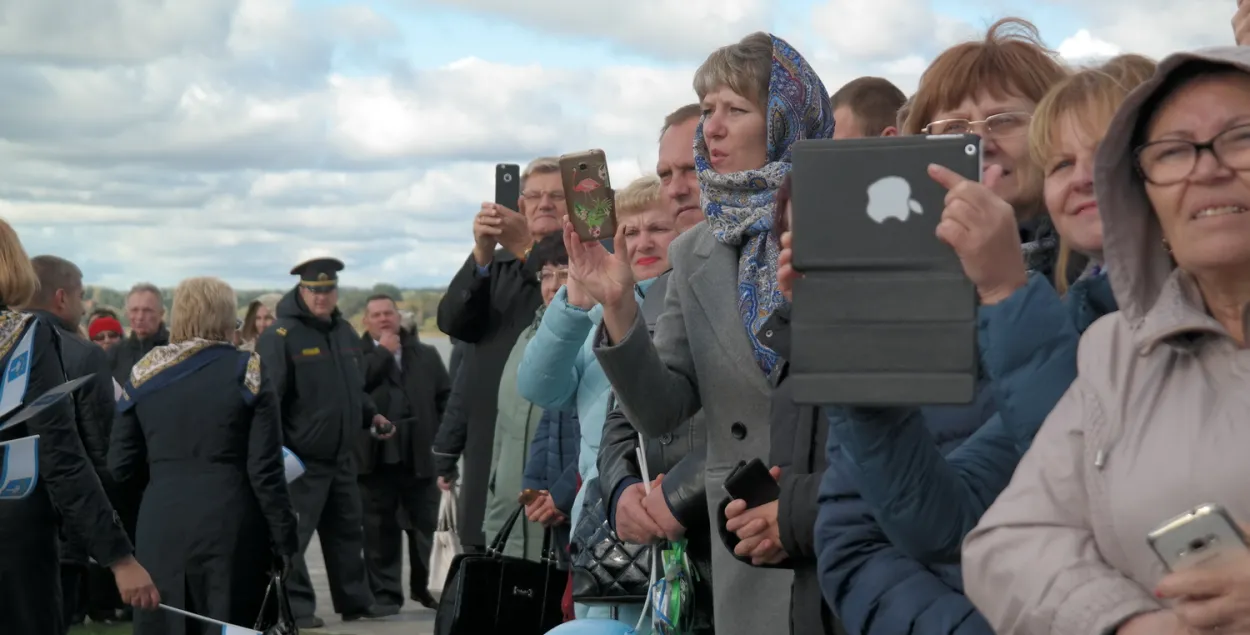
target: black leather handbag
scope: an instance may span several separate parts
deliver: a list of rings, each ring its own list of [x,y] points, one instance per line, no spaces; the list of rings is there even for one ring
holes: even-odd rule
[[[587,493],[584,499],[582,512],[570,542],[570,553],[574,602],[585,604],[599,604],[644,603],[650,587],[651,559],[651,546],[627,543],[620,540],[610,526],[607,519],[607,507],[596,477],[581,486]]]
[[[285,577],[281,568],[276,567],[270,573],[270,579],[254,629],[266,635],[298,635],[298,630],[290,604],[285,583]]]
[[[519,506],[502,527],[485,554],[459,554],[452,560],[437,612],[434,631],[435,635],[541,635],[561,624],[563,620],[561,602],[567,583],[567,571],[562,567],[558,550],[554,548],[552,530],[548,528],[544,533],[541,563],[503,554],[508,537],[525,507]]]

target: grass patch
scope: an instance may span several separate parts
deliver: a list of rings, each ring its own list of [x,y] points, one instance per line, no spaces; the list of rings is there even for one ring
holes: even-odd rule
[[[69,635],[133,635],[133,626],[129,623],[101,624],[94,623],[73,626],[69,630]]]

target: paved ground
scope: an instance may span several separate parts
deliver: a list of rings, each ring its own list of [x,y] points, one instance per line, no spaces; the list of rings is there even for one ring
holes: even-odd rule
[[[318,539],[315,535],[305,556],[318,598],[317,615],[327,622],[323,629],[300,631],[309,635],[318,634],[349,635],[433,635],[435,612],[427,609],[414,602],[406,601],[401,612],[397,615],[381,620],[362,620],[343,624],[339,615],[333,613],[326,574]],[[405,566],[404,580],[407,581],[407,570]],[[403,561],[408,562],[406,552]]]

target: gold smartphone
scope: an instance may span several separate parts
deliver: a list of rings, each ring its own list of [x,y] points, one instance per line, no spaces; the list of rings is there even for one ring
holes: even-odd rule
[[[614,238],[617,227],[615,209],[614,191],[611,186],[606,157],[602,150],[593,149],[586,151],[562,155],[559,159],[562,182],[568,204],[569,218],[582,242],[601,241]]]

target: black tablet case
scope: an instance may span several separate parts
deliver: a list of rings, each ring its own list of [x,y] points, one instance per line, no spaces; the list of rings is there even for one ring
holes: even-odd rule
[[[927,165],[937,163],[978,181],[981,173],[980,139],[972,135],[916,136],[849,140],[805,140],[793,149],[793,265],[805,275],[794,286],[790,378],[797,403],[861,405],[865,406],[965,404],[973,402],[977,385],[976,293],[952,249],[935,236],[947,191],[928,176]],[[867,214],[870,185],[887,176],[904,177],[922,210],[915,214],[902,199],[889,210],[907,219],[888,218],[879,223]]]

